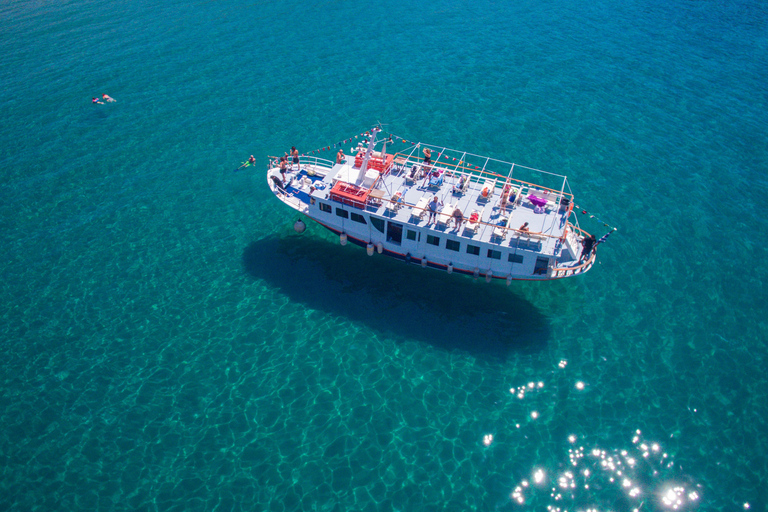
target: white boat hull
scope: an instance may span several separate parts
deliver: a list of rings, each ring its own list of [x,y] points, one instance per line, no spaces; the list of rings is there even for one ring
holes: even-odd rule
[[[583,232],[569,222],[570,209],[561,206],[560,195],[557,204],[549,205],[541,212],[517,198],[519,204],[494,206],[492,197],[503,192],[474,177],[467,189],[456,195],[456,184],[442,182],[437,188],[412,184],[408,186],[405,166],[372,172],[352,163],[335,164],[315,157],[302,157],[300,169],[286,172],[287,183],[283,183],[282,175],[273,160],[266,179],[274,194],[284,203],[339,236],[343,243],[350,242],[367,250],[368,255],[377,252],[413,264],[488,279],[544,281],[583,274],[594,265],[595,251],[582,258],[581,251]],[[438,213],[435,224],[427,223],[428,212],[423,209],[425,198],[432,193],[444,197],[444,202],[456,200]],[[457,230],[449,214],[457,206],[481,211],[477,225],[471,226],[468,218]],[[524,220],[526,225],[536,223],[537,234],[510,227]],[[544,195],[550,193],[543,189],[530,187],[530,191]],[[458,172],[445,178],[458,183]],[[487,190],[492,198],[485,198]]]

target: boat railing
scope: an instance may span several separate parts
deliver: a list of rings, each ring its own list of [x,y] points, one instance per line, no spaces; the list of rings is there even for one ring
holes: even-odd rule
[[[307,204],[303,202],[298,198],[292,195],[285,194],[280,197],[285,203],[296,207],[296,209],[304,213],[308,213],[308,208]]]
[[[551,277],[566,277],[583,273],[588,271],[594,264],[596,260],[596,251],[592,250],[590,255],[582,264],[571,267],[554,267],[551,272]]]
[[[580,238],[584,238],[590,236],[590,233],[589,233],[581,228],[577,225],[575,225],[570,222],[568,224],[568,228],[566,231],[566,235],[568,230],[572,231],[576,236]]]
[[[539,184],[523,180],[491,171],[473,168],[463,163],[441,162],[433,162],[426,164],[421,160],[410,155],[397,152],[394,156],[394,167],[399,167],[406,172],[414,166],[418,166],[425,171],[430,172],[437,170],[447,173],[449,177],[455,177],[458,181],[463,175],[470,181],[468,182],[482,185],[488,180],[494,180],[494,188],[502,188],[507,185],[518,190],[518,195],[539,192],[554,195],[559,201],[563,197],[573,202],[573,193],[562,191]],[[519,166],[514,166],[538,173],[551,174],[541,170]]]
[[[412,143],[409,149],[396,152],[396,157],[400,156],[411,161],[421,162],[420,150],[429,148],[434,159],[432,163],[447,165],[475,173],[480,172],[507,177],[512,171],[521,172],[530,172],[543,176],[567,182],[567,178],[563,175],[493,158],[447,148],[420,143]]]
[[[522,195],[525,188],[548,192],[560,195],[559,191],[536,184],[501,175],[493,172],[473,169],[461,162],[459,164],[434,162],[429,164],[429,168],[447,172],[458,179],[463,175],[472,182],[480,184],[489,179],[495,179],[494,186],[502,187],[508,185],[518,189],[518,198]],[[427,166],[422,161],[407,154],[396,153],[390,161],[393,165],[406,170],[413,165]],[[505,232],[511,232],[515,237],[541,240],[552,238],[558,238],[564,241],[565,235],[559,236],[535,232],[523,231],[509,227],[504,227]],[[300,166],[310,166],[331,168],[335,165],[333,161],[312,155],[301,155],[300,160]],[[421,208],[416,205],[402,201],[398,202],[399,208],[408,207],[415,211],[420,211],[420,215],[428,214],[428,208]],[[498,228],[496,224],[477,220],[475,232],[481,227]],[[443,224],[447,224],[453,216],[438,211],[437,215]],[[271,168],[279,166],[280,157],[269,156]],[[301,201],[288,195],[284,200],[300,206]],[[561,195],[572,201],[573,196],[568,192]],[[393,198],[380,198],[380,202],[390,202]],[[464,216],[464,223],[468,222],[468,217]],[[359,208],[366,208],[362,203]],[[389,166],[385,172],[390,170]],[[288,164],[293,165],[289,160]]]
[[[573,200],[573,194],[564,190],[559,190],[535,183],[504,175],[486,170],[478,170],[463,163],[441,162],[433,162],[426,164],[420,159],[405,153],[396,153],[392,155],[381,155],[380,158],[386,163],[380,171],[380,176],[386,175],[394,169],[406,172],[414,166],[419,166],[425,173],[414,180],[426,180],[430,178],[428,173],[439,171],[441,175],[456,179],[457,184],[463,176],[470,182],[481,186],[492,180],[493,187],[492,196],[496,196],[495,189],[507,187],[517,189],[516,197],[514,201],[519,204],[530,194],[538,195],[549,199],[554,208],[571,204]],[[510,164],[515,167],[545,174],[552,174],[541,170]],[[377,188],[375,183],[371,188]],[[390,200],[385,196],[384,201]]]
[[[289,192],[283,188],[275,185],[274,183],[270,182],[270,186],[275,194],[279,199],[285,203],[294,207],[298,210],[304,213],[308,213],[308,205],[297,197],[293,193]]]
[[[311,155],[303,155],[299,157],[299,165],[304,167],[305,165],[322,167],[331,168],[336,164],[333,161],[315,156]],[[277,167],[279,167],[279,161],[281,157],[269,156],[270,165],[270,169]],[[289,155],[287,158],[287,163],[289,167],[293,164],[292,160]]]
[[[556,239],[565,240],[565,234],[558,236],[544,233],[521,230],[513,228],[507,226],[503,228],[506,232],[512,232],[514,236],[522,238],[537,239],[541,240],[548,239]],[[429,207],[423,207],[403,201],[395,200],[392,198],[387,198],[380,201],[387,203],[395,203],[398,208],[411,208],[413,217],[414,212],[419,212],[415,216],[422,216],[429,213]],[[437,212],[437,216],[441,223],[446,224],[454,217],[450,214],[445,214],[441,212]],[[480,225],[494,229],[500,226],[497,224],[479,220],[475,223],[478,227],[475,230],[476,232]],[[469,216],[463,215],[462,223],[465,224],[468,222]],[[380,203],[373,205],[373,207],[378,208]]]

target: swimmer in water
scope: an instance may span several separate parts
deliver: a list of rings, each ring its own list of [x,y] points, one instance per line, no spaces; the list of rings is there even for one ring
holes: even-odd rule
[[[92,97],[92,104],[104,104],[103,102],[94,97],[93,99]]]
[[[248,161],[251,165],[255,165],[256,160],[255,159],[253,155],[251,155]]]
[[[107,102],[116,102],[116,100],[115,100],[106,94],[103,94],[102,97],[103,100]]]

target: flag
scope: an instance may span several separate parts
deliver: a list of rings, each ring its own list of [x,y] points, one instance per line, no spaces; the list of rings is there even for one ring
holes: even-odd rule
[[[614,228],[603,236],[596,242],[595,246],[605,242],[609,236],[609,235],[613,233],[616,229]]]

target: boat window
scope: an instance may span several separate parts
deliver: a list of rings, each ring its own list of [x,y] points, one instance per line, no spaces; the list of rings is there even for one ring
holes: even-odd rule
[[[406,236],[408,240],[417,241],[417,232],[412,230],[407,230]]]
[[[388,222],[387,235],[387,241],[398,244],[402,243],[402,234],[403,228],[402,224],[392,223],[394,222]]]
[[[446,249],[458,252],[460,249],[460,242],[453,240],[447,239],[446,242]]]
[[[371,224],[375,229],[382,233],[384,233],[385,221],[382,219],[371,216],[370,218]]]
[[[519,254],[509,254],[508,259],[509,262],[516,263],[523,263],[523,256]]]
[[[490,249],[488,249],[487,257],[491,259],[500,259],[501,257],[501,252],[496,250]]]
[[[336,210],[336,215],[343,218],[349,218],[349,212],[347,212],[347,211],[337,207]]]
[[[542,275],[547,273],[547,269],[549,262],[548,258],[537,257],[536,264],[533,273],[535,275]]]
[[[351,220],[362,224],[367,224],[366,220],[365,219],[362,215],[352,212],[351,213]]]
[[[427,235],[427,243],[432,245],[439,246],[440,244],[440,238],[436,236],[432,235]]]
[[[332,212],[332,208],[329,204],[321,203],[323,202],[319,203],[320,210],[326,212],[330,213]]]
[[[469,245],[468,243],[467,247],[467,251],[466,251],[468,254],[479,255],[480,251],[480,247],[479,246]]]

